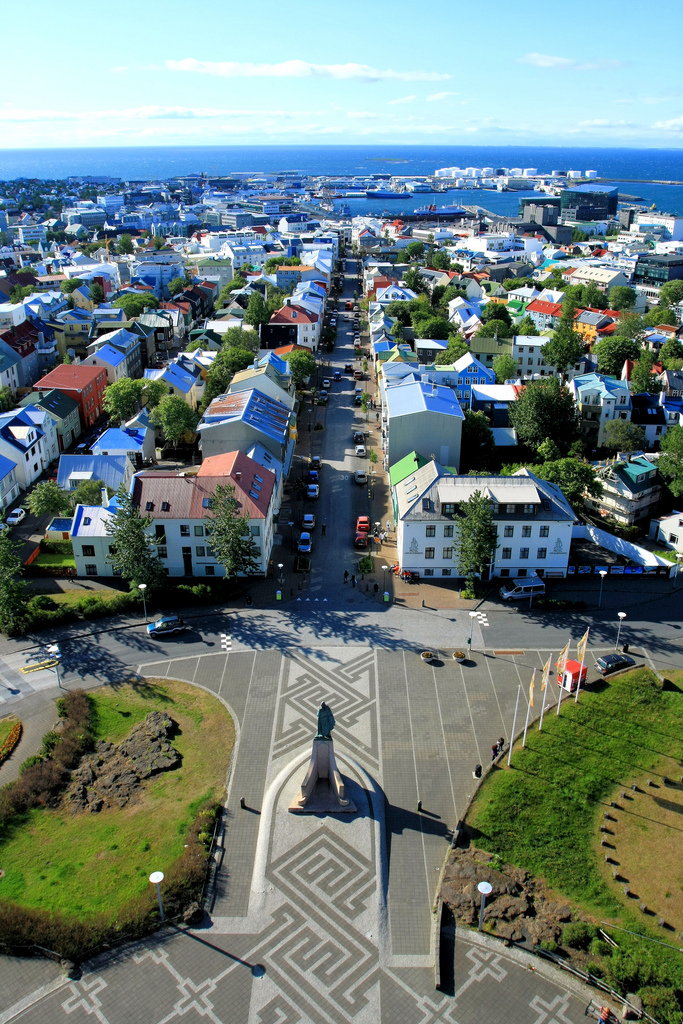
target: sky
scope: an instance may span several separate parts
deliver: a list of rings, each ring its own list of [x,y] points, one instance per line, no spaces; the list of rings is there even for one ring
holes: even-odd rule
[[[423,5],[413,0],[345,0],[341,3],[306,0],[207,0],[191,4],[184,0],[120,0],[112,6],[77,0],[32,0],[29,17],[21,4],[5,5],[2,16],[4,97],[0,100],[0,149],[101,146],[400,143],[421,144],[616,146],[683,148],[683,79],[675,45],[683,27],[683,1],[661,0],[653,8],[642,0],[576,0],[528,6],[503,0],[435,0]]]

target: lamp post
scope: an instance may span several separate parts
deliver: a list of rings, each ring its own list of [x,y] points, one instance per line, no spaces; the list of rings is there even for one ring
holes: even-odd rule
[[[145,592],[147,588],[147,584],[143,583],[139,583],[138,588],[142,595],[143,600],[144,618],[145,623],[147,622],[146,597]]]
[[[477,616],[477,612],[473,611],[469,611],[470,621],[470,631],[468,639],[468,649],[471,653],[473,626],[474,620]]]
[[[284,582],[283,563],[278,563],[277,565],[279,572],[279,582],[281,587],[283,586]]]
[[[156,871],[150,874],[149,879],[150,883],[154,884],[156,887],[160,915],[161,921],[165,920],[160,890],[160,884],[164,879],[164,874],[160,871]]]
[[[61,681],[60,668],[62,655],[58,643],[46,645],[47,652],[56,660],[55,669],[58,683],[58,687],[61,688]]]
[[[618,612],[618,616],[619,620],[617,635],[615,647],[615,650],[618,650],[620,635],[621,628],[623,620],[626,616],[626,613],[622,612]]]
[[[386,592],[386,573],[388,569],[388,565],[384,565],[382,566],[383,574],[383,593]]]
[[[478,931],[482,931],[483,927],[483,923],[486,897],[488,895],[492,892],[492,884],[486,881],[483,881],[478,884],[477,888],[481,896],[481,900]]]
[[[601,578],[600,589],[599,594],[598,609],[600,609],[602,604],[602,599],[604,579],[607,574],[606,570],[600,570],[599,574]]]

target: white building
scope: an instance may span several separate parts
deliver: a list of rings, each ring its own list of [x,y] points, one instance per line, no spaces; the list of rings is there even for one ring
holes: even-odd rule
[[[679,557],[683,557],[683,513],[675,511],[670,515],[650,520],[649,538],[675,551]]]

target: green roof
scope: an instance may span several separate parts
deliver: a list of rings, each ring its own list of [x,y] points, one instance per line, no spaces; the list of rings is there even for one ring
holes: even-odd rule
[[[389,473],[390,477],[390,485],[395,486],[416,471],[426,465],[429,460],[421,456],[414,451],[390,467]]]
[[[496,339],[492,337],[482,336],[475,336],[469,341],[470,350],[473,354],[480,353],[495,355],[512,354],[512,339]]]

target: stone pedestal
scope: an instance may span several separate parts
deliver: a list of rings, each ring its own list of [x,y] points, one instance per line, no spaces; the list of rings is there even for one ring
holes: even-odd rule
[[[349,814],[356,813],[356,806],[346,795],[344,782],[337,767],[332,739],[315,738],[313,742],[311,758],[299,793],[288,809],[293,813],[316,813]]]

